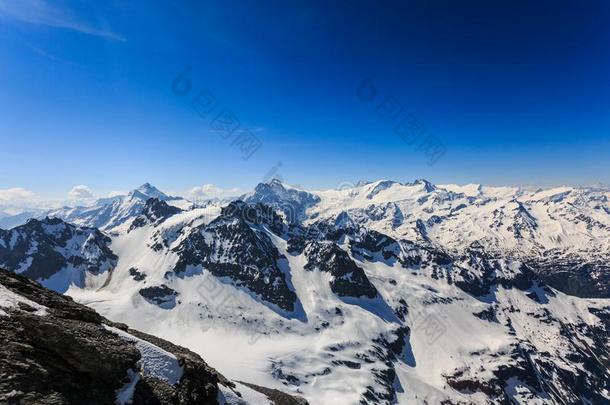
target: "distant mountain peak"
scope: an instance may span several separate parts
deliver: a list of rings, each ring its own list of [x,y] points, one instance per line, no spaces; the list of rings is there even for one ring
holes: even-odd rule
[[[45,216],[44,218],[39,221],[40,222],[49,225],[57,225],[65,222],[61,219],[56,217]],[[36,219],[32,219],[27,222],[33,221],[36,221]]]
[[[319,197],[308,192],[289,186],[284,185],[280,180],[274,179],[266,183],[259,183],[252,193],[241,197],[247,203],[251,204],[262,203],[271,207],[283,213],[289,222],[294,222],[304,219],[306,210],[320,201]]]
[[[273,186],[279,186],[284,187],[284,185],[281,180],[276,178],[271,178],[267,183],[268,185]]]
[[[369,184],[373,185],[371,190],[368,194],[366,198],[371,199],[373,198],[381,192],[399,183],[391,180],[380,180]]]
[[[418,179],[416,179],[413,184],[418,185],[422,185],[424,186],[424,190],[428,192],[431,192],[436,190],[436,186],[434,184],[427,180],[422,178]]]
[[[373,182],[372,181],[364,180],[359,180],[355,185],[355,187],[361,187],[369,184]]]
[[[159,189],[147,182],[142,185],[136,189],[131,191],[129,194],[131,196],[140,198],[146,201],[150,198],[156,198],[160,200],[166,200],[170,197],[159,190]]]

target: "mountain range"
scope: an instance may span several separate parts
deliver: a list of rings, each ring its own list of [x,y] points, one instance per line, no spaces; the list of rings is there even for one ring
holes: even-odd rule
[[[403,183],[386,180],[363,182],[336,190],[310,191],[271,180],[239,198],[198,204],[163,193],[148,183],[124,196],[98,200],[93,206],[57,209],[29,219],[26,223],[0,232],[0,266],[29,277],[92,308],[109,319],[189,348],[230,379],[294,393],[314,404],[391,404],[395,403],[506,404],[610,403],[610,264],[610,189],[595,187],[537,189],[472,185],[435,185],[425,180]]]

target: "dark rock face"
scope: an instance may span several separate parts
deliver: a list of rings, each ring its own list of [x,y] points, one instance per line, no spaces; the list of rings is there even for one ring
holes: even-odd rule
[[[141,272],[136,268],[133,267],[129,269],[129,273],[135,281],[141,281],[145,280],[147,276],[146,274]]]
[[[331,290],[340,296],[376,298],[377,291],[367,278],[363,270],[356,265],[349,255],[333,242],[327,241],[313,241],[306,246],[304,252],[308,260],[305,269],[310,271],[316,269],[329,273],[334,277],[331,283]]]
[[[171,405],[184,404],[217,404],[218,383],[225,379],[192,352],[157,338],[128,329],[123,325],[111,323],[90,309],[75,303],[70,299],[47,290],[31,280],[0,269],[0,284],[12,292],[47,308],[44,315],[35,314],[31,305],[24,303],[18,307],[3,309],[7,316],[0,315],[0,403],[65,404],[113,404],[116,399],[116,391],[125,385],[129,370],[137,370],[141,354],[133,343],[106,329],[104,324],[120,328],[175,355],[184,369],[183,376],[177,385],[171,386],[164,382],[148,376],[137,383],[134,398],[134,405],[155,404]]]
[[[544,253],[541,257],[533,258],[528,261],[528,264],[544,282],[562,292],[572,295],[585,298],[610,298],[610,262],[606,259],[596,257],[584,258],[573,255],[564,255],[560,252],[553,251],[549,251]]]
[[[131,231],[149,224],[157,225],[164,221],[170,217],[183,211],[176,207],[170,205],[166,202],[157,198],[149,198],[146,202],[141,214],[134,219],[129,229]]]
[[[460,257],[456,258],[454,263],[455,271],[455,285],[464,291],[476,297],[481,297],[492,293],[500,285],[506,288],[517,288],[523,290],[527,290],[533,286],[536,278],[531,269],[526,265],[522,264],[517,271],[513,271],[508,268],[508,261],[491,253],[487,252],[483,246],[476,242],[470,245]]]
[[[289,237],[287,243],[287,249],[290,254],[298,255],[302,253],[307,243],[311,241],[326,240],[335,241],[339,239],[339,237],[345,234],[345,230],[339,230],[331,223],[327,221],[319,221],[305,227],[300,225],[290,228]]]
[[[493,322],[498,323],[498,319],[497,319],[494,307],[491,306],[482,311],[474,313],[472,314],[474,315],[480,319],[485,320],[489,322]]]
[[[221,217],[226,218],[239,218],[248,224],[258,226],[264,225],[274,233],[279,236],[283,235],[288,230],[289,226],[286,225],[284,220],[276,211],[273,207],[260,203],[252,204],[237,200],[229,204],[221,210]]]
[[[0,393],[8,397],[12,391],[12,400],[20,399],[26,402],[55,403],[72,403],[109,404],[114,402],[116,390],[122,386],[121,381],[127,374],[127,370],[135,367],[140,355],[135,347],[105,331],[101,324],[86,323],[79,321],[42,317],[25,313],[16,314],[12,312],[10,318],[0,317],[0,339],[3,355],[0,365],[2,378],[0,384]]]
[[[357,236],[357,237],[350,241],[350,248],[353,255],[371,261],[383,260],[384,261],[395,261],[399,260],[401,251],[400,246],[397,241],[390,237],[373,230],[362,230]]]
[[[149,302],[156,305],[160,306],[161,308],[168,309],[175,307],[176,303],[176,299],[179,294],[178,292],[174,290],[163,284],[158,286],[147,287],[139,290],[139,294],[143,297]]]
[[[227,277],[234,281],[236,285],[245,287],[266,301],[276,305],[284,310],[294,311],[297,295],[289,288],[285,273],[278,267],[278,262],[282,257],[269,237],[260,226],[265,222],[247,204],[237,201],[224,208],[222,214],[209,224],[200,226],[194,229],[175,250],[180,257],[173,273],[179,275],[185,272],[187,266],[201,266],[216,277]],[[261,217],[267,220],[274,217]],[[278,216],[274,221],[279,220]]]
[[[373,199],[376,195],[385,190],[392,187],[392,186],[396,184],[401,184],[394,181],[388,180],[387,180],[379,182],[367,195],[366,198],[369,199]]]
[[[72,281],[83,284],[86,273],[95,275],[112,270],[116,264],[117,257],[109,248],[111,240],[96,229],[79,227],[67,223],[58,218],[46,218],[42,220],[31,219],[24,225],[12,229],[8,231],[0,230],[0,266],[27,276],[33,279],[43,282],[65,268],[71,267],[75,270],[71,277]],[[58,289],[67,288],[67,285],[59,285]]]
[[[274,179],[267,183],[261,183],[256,186],[253,194],[245,198],[246,202],[252,204],[260,203],[269,206],[282,213],[288,223],[298,223],[306,217],[306,210],[320,201],[320,198],[308,192],[285,187],[280,181]]]
[[[508,353],[510,362],[498,365],[492,370],[493,378],[482,378],[477,370],[466,367],[444,377],[451,387],[463,393],[482,392],[488,396],[493,403],[511,403],[511,399],[507,392],[509,381],[518,382],[529,391],[524,397],[531,401],[540,400],[550,403],[578,404],[583,402],[595,404],[606,404],[608,399],[600,394],[607,390],[610,383],[608,368],[608,348],[603,346],[597,346],[598,340],[593,339],[593,346],[580,340],[565,327],[564,337],[568,338],[566,346],[569,363],[582,365],[581,370],[564,368],[547,352],[539,353],[526,342],[513,345]],[[600,332],[607,336],[606,328],[602,327],[592,329],[584,325],[579,325],[588,337],[599,336]],[[477,353],[483,360],[492,364],[497,353]]]
[[[506,394],[505,390],[510,379],[516,380],[531,390],[533,395],[528,399],[536,399],[535,394],[542,392],[540,383],[536,377],[536,372],[531,361],[530,362],[527,354],[523,353],[519,347],[515,347],[511,354],[512,359],[512,363],[499,365],[493,372],[493,377],[488,379],[480,379],[470,373],[470,369],[456,371],[453,375],[445,376],[448,385],[460,392],[482,392],[495,402],[500,403],[510,403],[510,397]]]
[[[410,332],[409,328],[405,326],[401,326],[391,333],[390,336],[381,335],[373,340],[373,346],[365,352],[359,354],[358,358],[368,363],[377,362],[384,365],[373,369],[374,380],[382,388],[376,388],[368,386],[362,396],[360,404],[385,404],[396,403],[396,377],[395,364],[402,353],[408,339]]]

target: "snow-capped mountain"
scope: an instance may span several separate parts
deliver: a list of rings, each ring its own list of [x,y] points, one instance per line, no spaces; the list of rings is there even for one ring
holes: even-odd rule
[[[66,207],[51,211],[45,214],[50,217],[57,217],[80,226],[94,227],[107,232],[116,232],[120,227],[140,214],[148,199],[153,198],[166,202],[170,205],[185,209],[194,208],[192,203],[180,197],[175,197],[169,196],[160,191],[149,183],[145,183],[137,189],[133,190],[126,195],[100,199],[90,206]]]
[[[0,229],[9,229],[25,224],[29,219],[44,216],[47,210],[37,209],[28,209],[26,210],[18,210],[18,212],[0,211]]]
[[[361,225],[397,239],[406,239],[454,253],[459,253],[475,242],[482,244],[486,249],[508,257],[527,261],[540,272],[546,281],[565,291],[582,296],[610,297],[610,275],[608,264],[610,257],[610,189],[597,187],[581,188],[565,187],[529,190],[516,187],[490,187],[478,185],[457,186],[453,185],[436,186],[425,180],[406,183],[382,180],[339,190],[311,192],[310,200],[317,199],[307,210],[305,223],[329,222],[342,227],[340,223]],[[286,211],[286,206],[270,201],[271,206]],[[252,199],[263,200],[267,197],[254,195]]]
[[[307,191],[293,188],[276,181],[260,185],[242,201],[198,207],[175,207],[158,195],[147,199],[127,217],[116,211],[120,226],[112,226],[107,247],[118,259],[99,286],[72,285],[66,294],[92,307],[110,319],[159,336],[197,352],[228,378],[298,393],[314,404],[355,404],[430,403],[463,404],[515,403],[563,404],[582,403],[601,404],[610,402],[610,306],[607,264],[610,222],[609,190],[598,188],[570,188],[536,190],[502,187],[435,185],[420,179],[412,183],[377,181],[339,190]]]
[[[268,182],[258,184],[252,193],[247,194],[241,197],[242,200],[250,204],[262,203],[275,209],[282,214],[287,221],[292,223],[302,221],[307,218],[307,210],[316,204],[320,202],[320,198],[312,193],[289,186],[282,183],[278,179],[273,179]]]
[[[426,241],[449,250],[460,251],[476,240],[485,244],[488,248],[517,255],[537,254],[546,250],[561,249],[572,252],[599,251],[608,251],[609,245],[610,210],[609,206],[610,190],[606,189],[561,187],[553,189],[528,191],[524,189],[508,187],[488,187],[472,185],[462,187],[450,185],[436,187],[423,179],[410,183],[401,183],[390,181],[377,181],[337,192],[333,190],[316,193],[322,201],[310,209],[308,216],[310,220],[333,219],[344,213],[358,223],[397,238]]]
[[[69,286],[74,285],[84,288],[100,288],[116,265],[117,258],[109,248],[111,239],[94,228],[79,227],[65,222],[57,218],[46,218],[42,220],[31,219],[25,224],[7,231],[0,229],[0,267],[8,269],[43,283],[48,287],[56,291],[63,292],[67,290]]]

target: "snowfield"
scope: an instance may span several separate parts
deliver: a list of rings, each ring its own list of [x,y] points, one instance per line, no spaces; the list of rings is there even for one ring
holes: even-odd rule
[[[118,258],[113,269],[87,278],[87,283],[72,283],[66,293],[112,320],[192,349],[228,378],[303,395],[311,404],[375,404],[488,403],[541,404],[570,403],[610,403],[608,335],[604,319],[610,319],[609,298],[578,298],[545,284],[534,271],[550,260],[591,264],[592,271],[584,276],[597,277],[601,289],[607,273],[593,261],[610,258],[610,191],[564,187],[546,190],[480,186],[434,185],[421,179],[412,183],[383,181],[361,184],[347,190],[306,192],[274,181],[241,198],[248,203],[269,203],[284,218],[241,218],[226,208],[227,202],[213,202],[205,207],[145,202],[136,210],[132,198],[115,200],[127,205],[103,220],[111,241],[108,247]],[[176,384],[182,371],[174,356],[117,329],[111,331],[135,342],[142,355],[142,371]],[[267,397],[239,383],[240,400],[231,388],[224,387],[218,399],[222,403],[268,404]],[[319,263],[314,242],[321,240],[339,250]],[[131,380],[118,395],[126,399],[136,380]],[[349,293],[367,288],[375,293],[367,296]],[[269,300],[268,290],[282,296],[276,301]],[[230,232],[238,225],[245,231],[239,235]],[[146,193],[164,197],[147,187]],[[353,271],[343,274],[347,262]],[[87,224],[99,220],[88,215]],[[278,256],[270,266],[267,258]],[[53,277],[67,278],[61,271]]]

